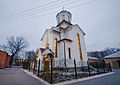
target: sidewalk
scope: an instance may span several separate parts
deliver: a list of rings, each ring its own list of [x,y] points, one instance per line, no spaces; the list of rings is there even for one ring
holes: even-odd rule
[[[35,78],[29,75],[25,72],[21,69],[23,68],[7,68],[5,69],[0,69],[0,85],[47,85],[43,82],[42,82]]]
[[[31,72],[29,72],[25,70],[24,70],[21,68],[8,68],[4,69],[0,69],[0,85],[50,85],[50,84],[43,80],[39,78]],[[52,85],[119,85],[120,83],[120,71],[115,70],[117,71],[114,72],[106,73],[105,74],[97,75],[85,78],[72,80],[71,81],[67,81],[55,84]]]

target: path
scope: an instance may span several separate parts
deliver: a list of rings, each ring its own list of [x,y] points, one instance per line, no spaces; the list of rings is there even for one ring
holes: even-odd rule
[[[0,69],[0,85],[45,85],[45,84],[34,78],[23,71],[22,68],[5,68],[7,69],[2,69],[4,70]]]

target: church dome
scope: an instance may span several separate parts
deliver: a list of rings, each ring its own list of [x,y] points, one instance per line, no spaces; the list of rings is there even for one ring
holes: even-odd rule
[[[57,22],[58,24],[62,22],[64,20],[70,23],[71,23],[72,14],[68,11],[64,10],[60,12],[56,15]]]

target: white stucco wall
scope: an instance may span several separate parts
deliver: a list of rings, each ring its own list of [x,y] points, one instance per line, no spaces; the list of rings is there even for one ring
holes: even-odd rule
[[[79,49],[78,42],[77,33],[79,33],[80,38],[80,42],[82,54],[83,60],[86,64],[88,59],[87,56],[86,48],[85,44],[84,35],[82,31],[80,29],[78,25],[72,25],[74,26],[70,26],[69,29],[68,27],[66,31],[62,30],[61,31],[61,39],[65,38],[70,39],[74,42],[69,43],[71,42],[65,42],[66,59],[71,60],[69,61],[73,61],[75,58],[76,62],[80,62],[81,61],[80,58]],[[49,44],[49,48],[54,52],[55,52],[55,38],[57,38],[57,40],[60,40],[60,38],[58,34],[54,32],[51,31],[53,30],[47,30],[46,34],[45,34],[43,39],[42,42],[42,47],[44,48],[46,47],[47,37],[49,38],[48,40]],[[64,59],[64,46],[63,42],[61,42],[57,44],[57,59]],[[73,59],[69,59],[68,47],[69,48],[71,49],[71,58]]]
[[[87,58],[86,45],[85,47],[84,34],[83,33],[78,26],[79,25],[73,25],[71,29],[72,29],[69,35],[69,36],[73,41],[72,45],[71,46],[72,50],[71,48],[72,52],[72,57],[73,55],[77,62],[81,61],[80,58],[79,49],[78,42],[77,33],[79,33],[80,41],[81,48],[83,60],[84,61],[87,63],[88,58]]]
[[[59,20],[60,22],[58,24],[61,22],[62,22],[59,26],[55,27],[51,27],[53,28],[47,30],[44,35],[42,41],[42,48],[45,48],[46,47],[47,39],[48,38],[49,38],[48,40],[49,44],[49,48],[51,49],[54,54],[55,52],[55,38],[57,38],[58,42],[60,39],[60,38],[61,35],[61,39],[68,38],[66,39],[70,39],[74,42],[65,41],[65,49],[66,59],[73,62],[75,58],[76,62],[81,62],[80,57],[78,42],[77,33],[79,33],[80,41],[81,49],[82,53],[83,63],[84,61],[86,66],[87,62],[87,59],[88,61],[86,47],[85,45],[84,34],[80,27],[76,24],[77,25],[70,25],[69,23],[63,22],[62,23],[63,19],[63,15],[66,15],[64,16],[66,21],[71,22],[68,19],[68,17],[69,15],[71,20],[71,14],[68,12],[61,12],[57,17],[57,21],[59,16]],[[55,60],[59,60],[64,59],[64,46],[63,42],[59,42],[60,43],[57,43],[57,58],[55,58]],[[53,32],[53,30],[55,30],[60,31],[60,27],[64,28],[67,30],[61,29],[61,32],[60,36],[58,36],[60,35],[56,32]],[[69,55],[68,48],[72,49],[71,50],[71,59],[69,59]]]

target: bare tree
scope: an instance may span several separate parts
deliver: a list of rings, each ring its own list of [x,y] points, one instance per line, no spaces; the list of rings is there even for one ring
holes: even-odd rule
[[[11,55],[10,63],[9,63],[11,67],[13,61],[13,57],[16,55],[17,55],[30,45],[28,43],[23,37],[16,37],[12,36],[7,39],[7,44],[6,45],[2,45],[0,46],[1,48],[2,49],[8,53],[10,55]]]
[[[120,48],[111,48],[107,47],[105,50],[99,51],[87,52],[88,56],[96,57],[100,59],[103,59],[104,57],[114,53],[120,51]]]
[[[27,55],[25,55],[28,59],[29,62],[33,62],[36,61],[37,53],[37,52],[33,50],[34,51],[26,51],[25,54]]]

